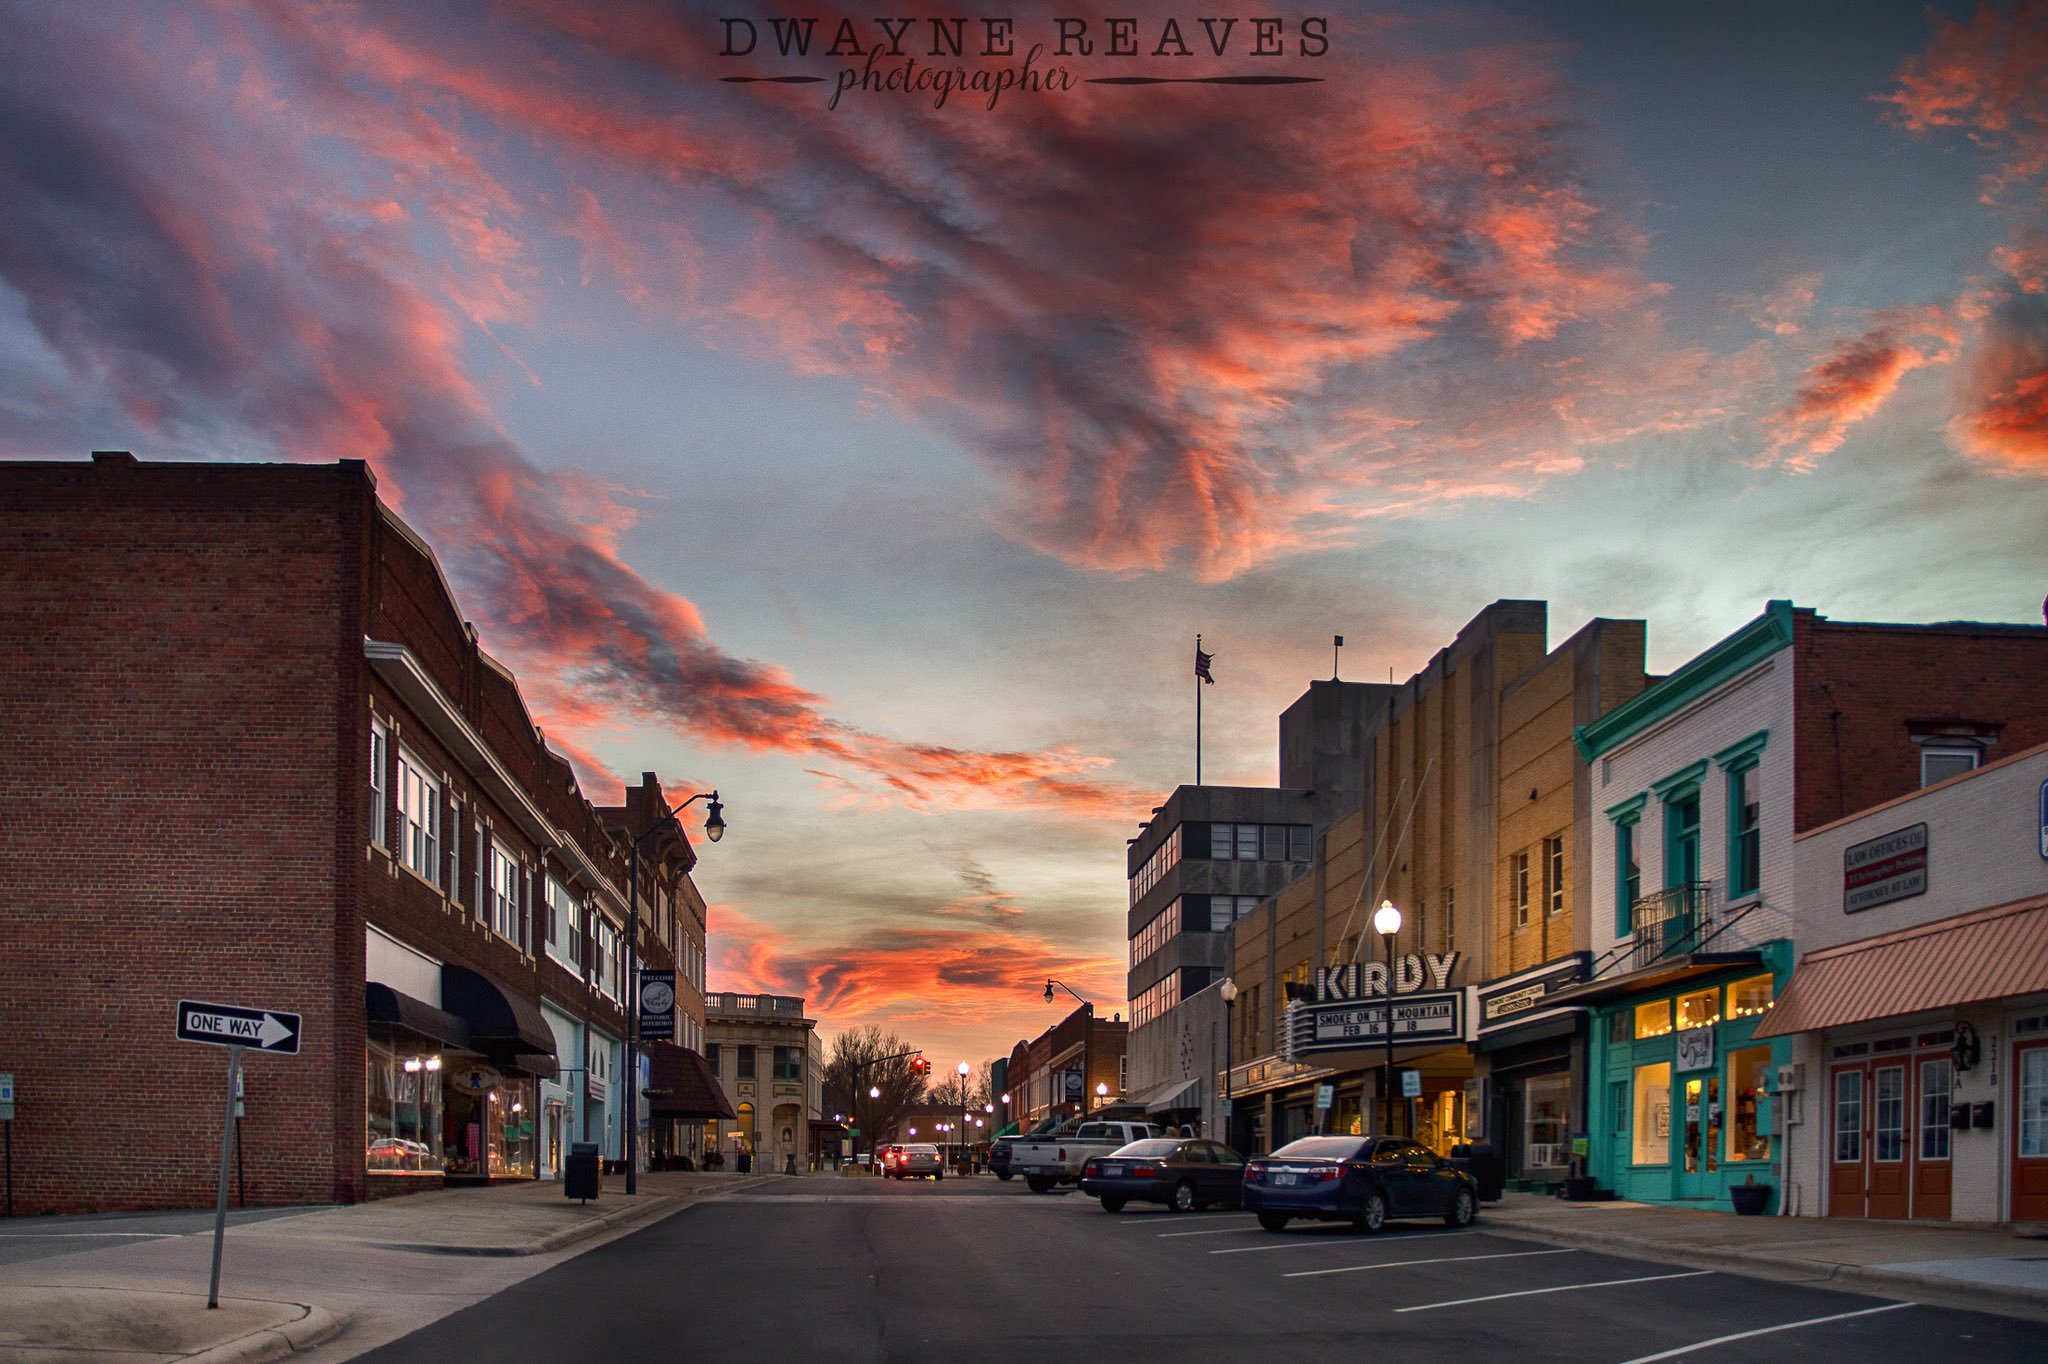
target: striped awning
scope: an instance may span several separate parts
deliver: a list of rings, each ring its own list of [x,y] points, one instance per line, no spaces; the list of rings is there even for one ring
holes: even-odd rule
[[[2012,903],[1809,953],[1802,957],[1783,996],[1754,1029],[1755,1038],[1776,1037],[2048,991],[2048,895]]]

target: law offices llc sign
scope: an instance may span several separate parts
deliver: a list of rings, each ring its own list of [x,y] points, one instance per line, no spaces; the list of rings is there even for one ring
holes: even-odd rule
[[[1928,826],[1923,822],[1847,848],[1844,854],[1844,912],[1851,914],[1925,893],[1928,887],[1929,861]]]

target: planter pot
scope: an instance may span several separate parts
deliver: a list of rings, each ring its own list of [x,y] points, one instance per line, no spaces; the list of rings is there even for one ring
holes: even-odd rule
[[[1772,1191],[1772,1186],[1764,1184],[1731,1186],[1729,1192],[1736,1213],[1742,1215],[1758,1215],[1763,1213]]]
[[[1595,1191],[1595,1180],[1589,1177],[1567,1177],[1560,1186],[1558,1196],[1567,1201],[1589,1201],[1593,1199]]]

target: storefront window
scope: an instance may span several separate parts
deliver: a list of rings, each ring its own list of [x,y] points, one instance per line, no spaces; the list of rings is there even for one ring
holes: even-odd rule
[[[375,1173],[423,1174],[438,1175],[443,1171],[441,1056],[431,1051],[408,1050],[396,1042],[372,1036],[367,1045],[366,1168]]]
[[[531,1079],[513,1079],[507,1078],[488,1095],[489,1171],[490,1176],[533,1177],[536,1172],[537,1141],[536,1137],[534,1083]]]
[[[1732,1162],[1769,1160],[1771,1143],[1760,1122],[1760,1106],[1765,1098],[1771,1059],[1769,1046],[1736,1050],[1728,1054],[1728,1089],[1733,1099],[1733,1110],[1728,1128],[1727,1159]]]
[[[1669,1163],[1671,1083],[1671,1063],[1663,1062],[1634,1068],[1634,1091],[1632,1159],[1637,1165],[1664,1165]]]
[[[1719,990],[1709,989],[1681,996],[1678,1002],[1679,1029],[1688,1029],[1710,1025],[1719,1022]]]
[[[1669,1034],[1672,1030],[1672,1006],[1670,1000],[1661,1000],[1638,1006],[1635,1011],[1635,1037],[1640,1040]]]
[[[1571,1084],[1569,1075],[1556,1075],[1529,1079],[1525,1087],[1525,1130],[1524,1165],[1530,1168],[1564,1167],[1570,1159],[1568,1108]]]
[[[1773,1005],[1773,983],[1771,975],[1763,975],[1736,982],[1728,987],[1728,1017],[1730,1021],[1765,1014]]]
[[[1928,1161],[1942,1161],[1950,1158],[1950,1139],[1951,1061],[1944,1057],[1922,1061],[1920,1067],[1922,1120],[1921,1125],[1920,1159]]]

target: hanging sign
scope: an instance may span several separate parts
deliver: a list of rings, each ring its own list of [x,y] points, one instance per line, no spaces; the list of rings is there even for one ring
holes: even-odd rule
[[[1680,1072],[1709,1069],[1715,1067],[1715,1028],[1711,1025],[1680,1031],[1676,1037],[1676,1056],[1675,1069]]]
[[[449,1086],[465,1094],[476,1095],[486,1093],[499,1085],[503,1078],[500,1072],[493,1067],[481,1065],[459,1067],[448,1073],[447,1082]]]

